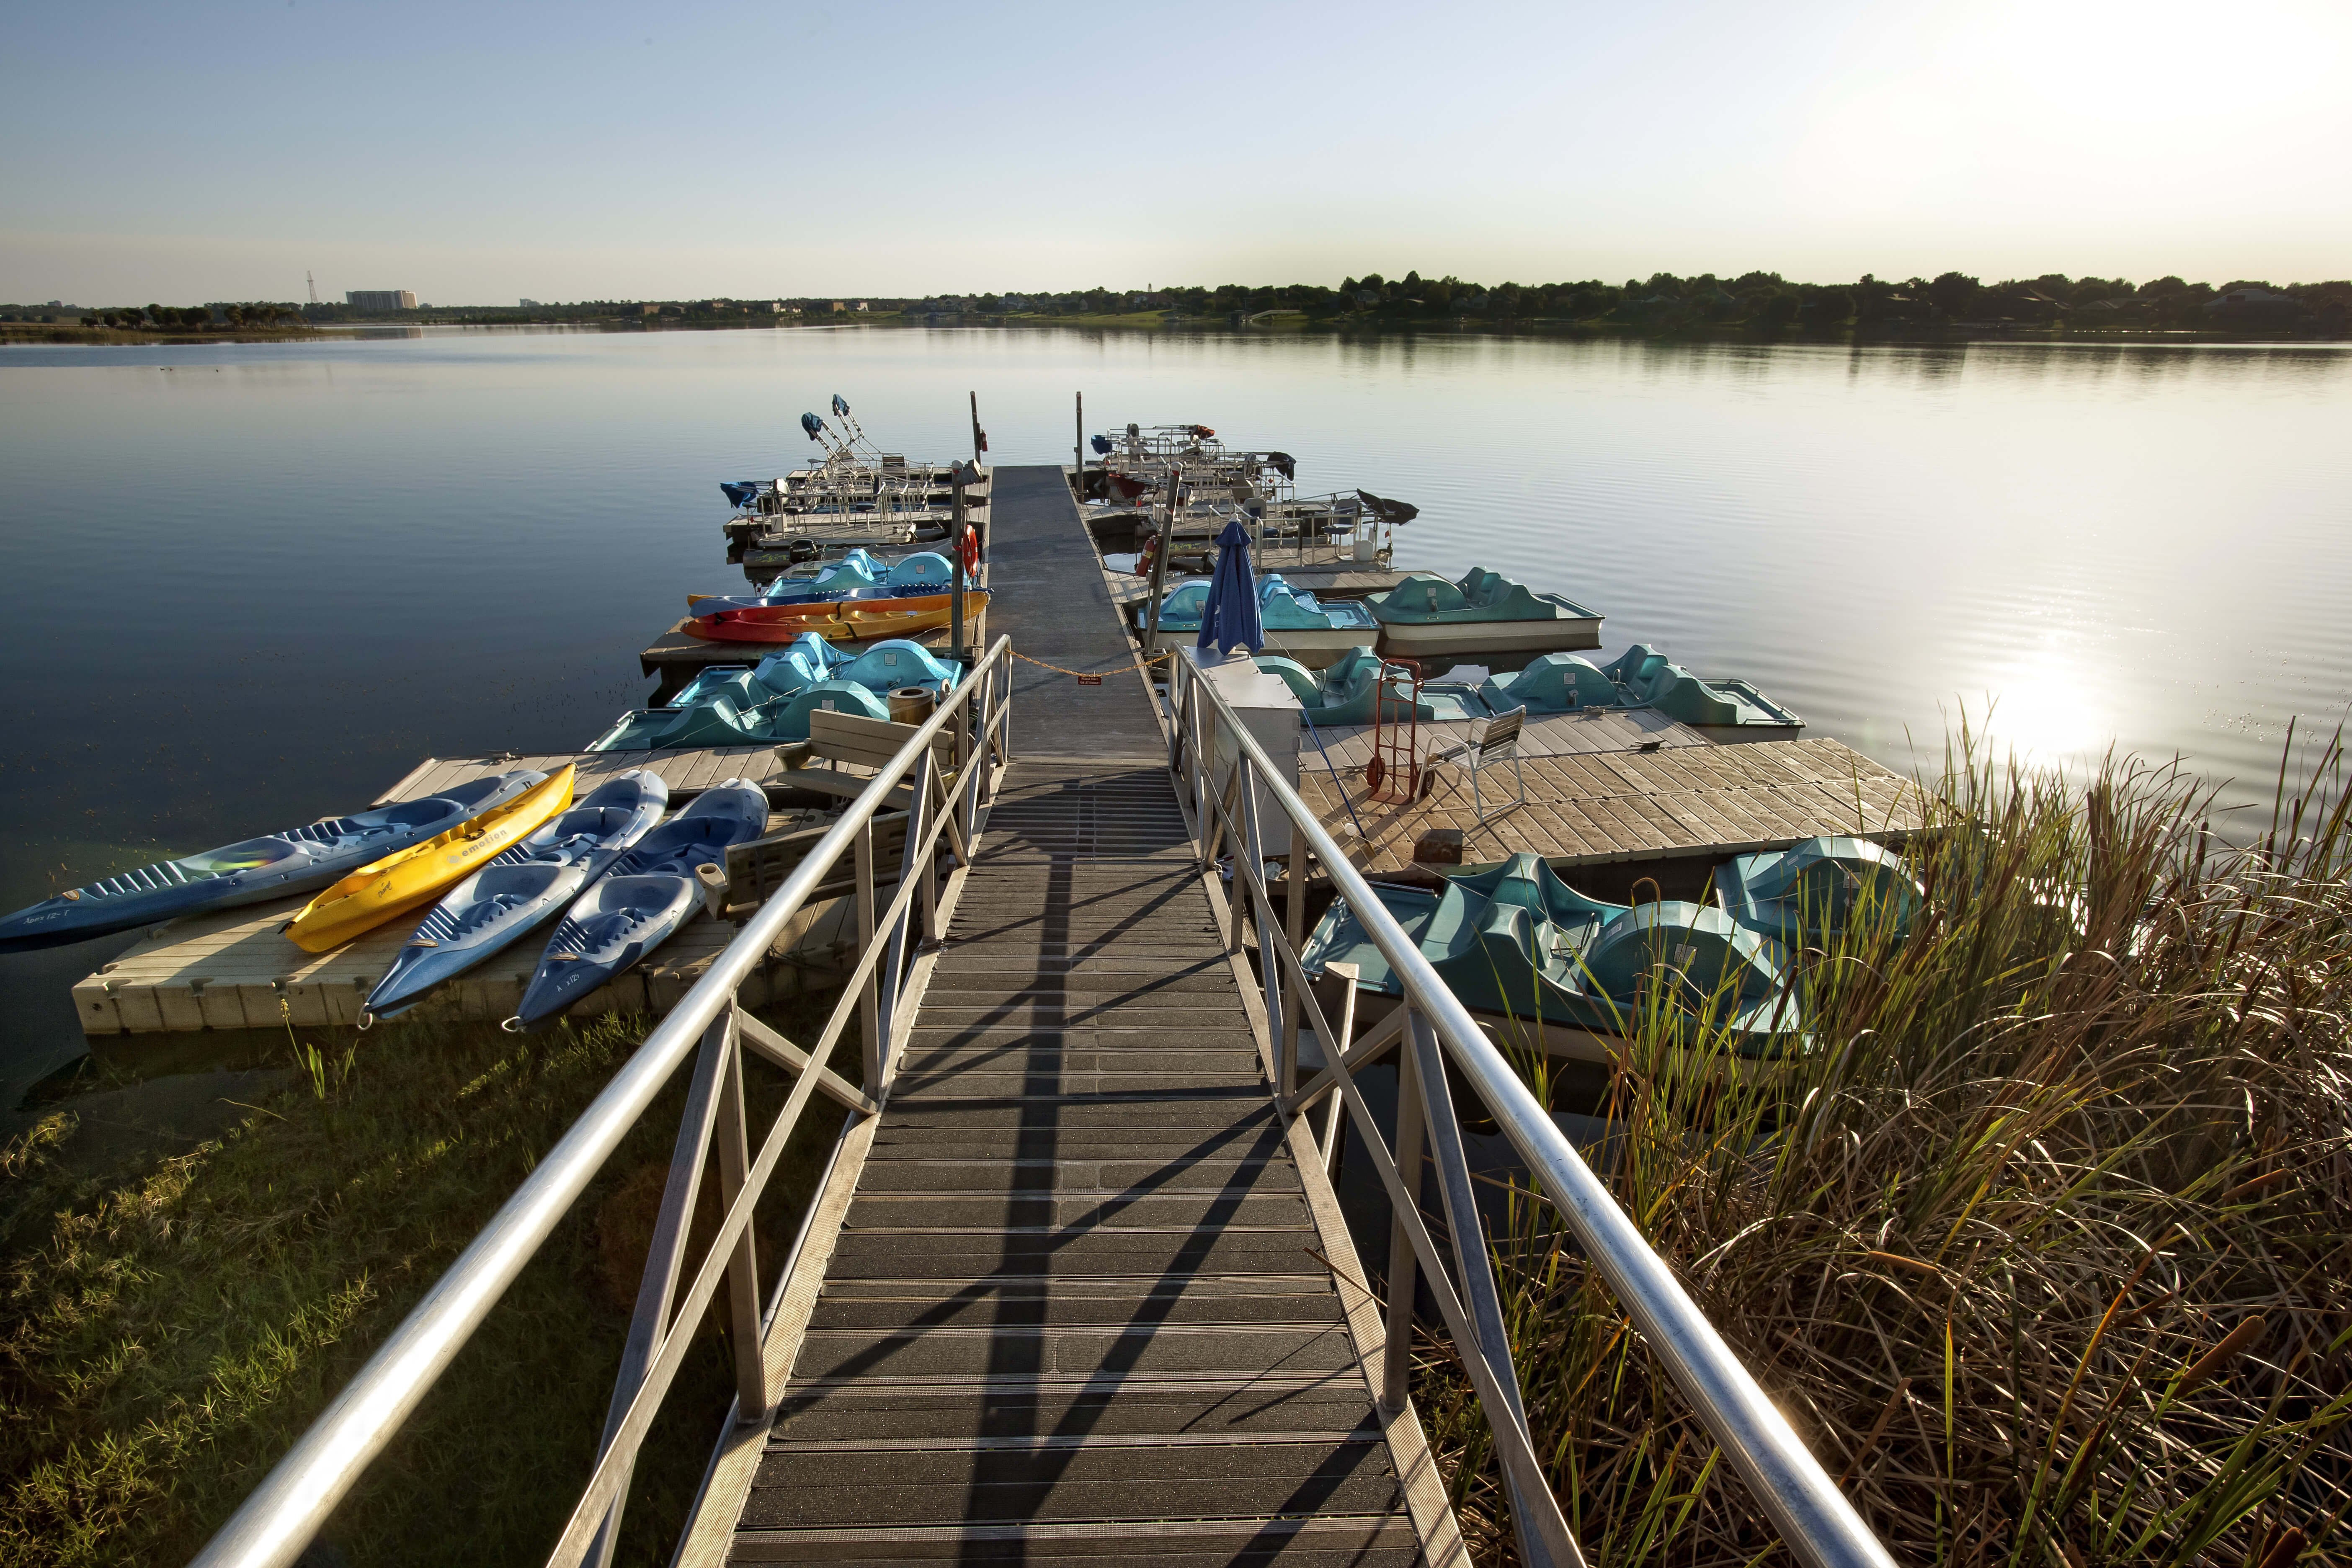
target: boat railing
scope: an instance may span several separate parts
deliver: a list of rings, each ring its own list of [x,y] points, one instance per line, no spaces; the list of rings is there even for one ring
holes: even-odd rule
[[[881,768],[487,1225],[194,1561],[202,1568],[272,1568],[295,1562],[687,1061],[693,1063],[668,1173],[594,1467],[548,1562],[554,1566],[611,1562],[637,1453],[712,1304],[724,1297],[737,1387],[727,1432],[755,1432],[778,1400],[784,1373],[768,1333],[788,1304],[814,1293],[824,1271],[820,1209],[836,1185],[824,1182],[762,1308],[752,1219],[803,1113],[819,1095],[845,1113],[824,1164],[828,1176],[855,1140],[870,1139],[892,1076],[907,989],[929,969],[919,952],[936,946],[972,857],[982,813],[1010,755],[1010,638],[1000,638]],[[822,1030],[803,1047],[746,1014],[737,994],[845,858],[854,865],[856,948],[841,998]],[[793,1076],[792,1090],[755,1140],[742,1084],[747,1055]],[[894,892],[876,862],[876,816],[886,808],[908,813]],[[699,1259],[688,1258],[699,1187],[714,1153],[720,1218]],[[862,1044],[861,1077],[853,1083],[828,1066],[854,1020]],[[943,882],[937,868],[943,841],[958,862]]]
[[[1523,1563],[1565,1568],[1583,1563],[1530,1431],[1451,1089],[1458,1085],[1483,1105],[1796,1559],[1809,1568],[1892,1568],[1893,1561],[1780,1413],[1497,1048],[1485,1035],[1208,678],[1181,656],[1169,676],[1168,765],[1192,823],[1202,872],[1229,863],[1232,890],[1223,940],[1234,954],[1255,942],[1283,1111],[1295,1119],[1320,1110],[1318,1138],[1327,1167],[1337,1162],[1344,1112],[1393,1213],[1385,1261],[1386,1335],[1376,1374],[1382,1405],[1398,1410],[1408,1400],[1416,1285],[1433,1300],[1493,1436]],[[1351,984],[1334,1024],[1318,1001],[1302,963],[1307,878],[1319,866],[1402,986],[1402,1003],[1370,1030],[1356,1035]],[[1399,1087],[1393,1138],[1384,1135],[1357,1079],[1366,1067],[1394,1058]],[[1433,1165],[1447,1247],[1442,1251],[1423,1216],[1424,1177]],[[1283,907],[1274,905],[1267,849],[1287,829]],[[1302,1084],[1299,1047],[1302,1026],[1319,1041],[1323,1066]]]

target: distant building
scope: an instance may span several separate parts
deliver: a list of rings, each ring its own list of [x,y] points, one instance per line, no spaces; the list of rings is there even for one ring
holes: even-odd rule
[[[520,308],[526,309],[532,309],[542,308],[541,302],[528,298],[523,298],[519,300]]]
[[[846,302],[840,300],[834,300],[831,307],[833,311],[837,312],[845,311],[849,308]]]
[[[353,310],[367,311],[387,311],[416,309],[418,305],[416,294],[407,290],[351,290],[346,293],[347,305]]]

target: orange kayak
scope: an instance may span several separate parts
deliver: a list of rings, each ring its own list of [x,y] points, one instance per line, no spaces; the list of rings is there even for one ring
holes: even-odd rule
[[[837,643],[903,637],[948,626],[954,615],[949,595],[940,595],[822,605],[766,606],[688,619],[685,630],[704,640],[787,644],[812,631]],[[986,608],[991,596],[986,589],[974,589],[964,595],[967,626],[974,622]]]

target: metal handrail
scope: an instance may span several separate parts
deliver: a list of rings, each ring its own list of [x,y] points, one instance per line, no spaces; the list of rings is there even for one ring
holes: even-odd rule
[[[1322,1022],[1298,963],[1305,849],[1320,861],[1363,930],[1403,986],[1405,1006],[1362,1044],[1393,1034],[1402,1051],[1397,1165],[1419,1172],[1422,1129],[1406,1089],[1421,1079],[1420,1100],[1442,1149],[1453,1115],[1437,1055],[1414,1038],[1427,1032],[1495,1120],[1795,1556],[1809,1568],[1893,1568],[1894,1561],[1793,1429],[1495,1045],[1485,1035],[1215,688],[1185,657],[1171,661],[1170,766],[1195,807],[1203,864],[1213,862],[1221,836],[1233,837],[1234,945],[1245,888],[1257,902],[1270,1029],[1279,1030],[1280,1089],[1294,1113],[1336,1088],[1362,1132],[1371,1134],[1370,1113],[1353,1089],[1351,1070],[1381,1051],[1349,1051],[1346,1037],[1323,1030],[1333,1061],[1303,1095],[1295,1089],[1297,1026],[1302,1005]],[[1484,1266],[1475,1212],[1457,1212],[1457,1194],[1448,1186],[1445,1205],[1471,1307],[1465,1309],[1440,1277],[1428,1281],[1458,1341],[1457,1347],[1499,1440],[1507,1481],[1515,1483],[1516,1387],[1507,1353],[1465,1315],[1485,1306],[1474,1272]],[[1389,1380],[1396,1401],[1402,1395],[1402,1337],[1410,1331],[1412,1255],[1434,1256],[1421,1226],[1417,1202],[1391,1167],[1380,1173],[1390,1185],[1404,1271],[1392,1269]],[[1256,803],[1262,794],[1286,816],[1293,837],[1284,929],[1275,927],[1263,878]],[[1230,785],[1218,791],[1213,755],[1229,742],[1234,758]],[[1203,747],[1202,719],[1226,731],[1214,747]]]
[[[855,853],[861,887],[868,1090],[877,1101],[883,1091],[876,1023],[877,959],[886,945],[897,968],[918,882],[904,877],[887,919],[877,922],[872,896],[872,820],[912,769],[923,782],[907,838],[910,864],[928,805],[933,748],[941,732],[976,699],[979,728],[968,765],[983,770],[999,752],[992,700],[1000,687],[1009,702],[1009,638],[1000,637],[929,719],[915,731],[727,946],[464,1251],[194,1559],[195,1568],[283,1568],[302,1552],[374,1457],[381,1452],[689,1055],[703,1046],[714,1079],[740,1067],[727,1051],[746,1022],[735,1015],[735,994],[837,861]],[[726,1220],[690,1295],[709,1296],[747,1214]],[[757,1194],[766,1170],[744,1170],[744,1150],[719,1144],[722,1184]],[[821,1048],[803,1066],[782,1123],[815,1089],[827,1088]],[[740,1137],[741,1095],[723,1081],[703,1086],[725,1103]],[[968,824],[978,801],[978,777],[960,781],[961,805]],[[597,1478],[617,1468],[609,1434]],[[827,1041],[837,1037],[851,996],[828,1027]],[[953,822],[952,809],[931,826],[932,839]],[[715,1027],[720,1049],[708,1049]]]

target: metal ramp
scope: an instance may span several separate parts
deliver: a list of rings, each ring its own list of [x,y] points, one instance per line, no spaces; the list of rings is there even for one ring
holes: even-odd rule
[[[1425,1560],[1339,1285],[1326,1261],[1346,1247],[1319,1164],[1297,1161],[1274,1110],[1265,1057],[1193,858],[1193,844],[1162,764],[1017,762],[1006,775],[899,1057],[896,1078],[733,1536],[731,1562],[1414,1563]],[[1423,1456],[1417,1426],[1404,1444],[1409,1466]]]

